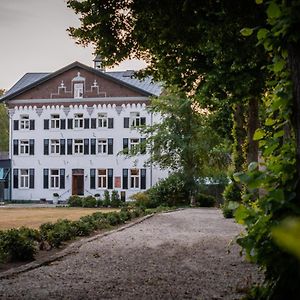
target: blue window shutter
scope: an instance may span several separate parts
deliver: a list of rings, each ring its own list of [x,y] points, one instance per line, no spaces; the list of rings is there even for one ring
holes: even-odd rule
[[[13,188],[18,188],[18,169],[13,169]]]
[[[91,154],[96,154],[96,139],[91,139]]]
[[[108,138],[108,154],[111,155],[113,154],[113,138]]]
[[[90,169],[90,189],[95,189],[96,183],[96,178],[95,173],[96,175],[96,170],[94,169]]]
[[[49,155],[49,139],[44,139],[44,155]]]
[[[65,139],[60,139],[60,155],[65,155]]]
[[[34,139],[30,139],[29,142],[29,155],[34,155]]]
[[[67,139],[67,153],[68,155],[72,155],[72,139]]]
[[[96,118],[91,118],[91,128],[94,129],[96,128]]]
[[[146,138],[141,138],[140,141],[140,153],[142,154],[146,154]]]
[[[128,152],[128,138],[123,138],[123,151],[126,155]]]
[[[16,139],[14,139],[13,142],[13,155],[18,155],[19,151],[19,148],[18,150],[19,146],[19,141]]]
[[[30,130],[35,130],[35,120],[30,120]]]
[[[146,189],[146,169],[140,169],[141,173],[141,177],[140,178],[141,182],[140,187],[141,185],[141,189]]]
[[[44,119],[44,130],[49,130],[49,119]]]
[[[65,169],[60,169],[60,189],[64,189],[65,187]]]
[[[123,169],[122,176],[122,188],[124,189],[128,189],[128,169]]]
[[[146,118],[145,117],[141,117],[140,120],[140,125],[146,125]]]
[[[34,171],[36,170],[32,169],[29,169],[29,187],[30,189],[34,189]]]
[[[18,120],[14,120],[13,123],[13,129],[15,130],[19,130],[19,121]]]
[[[129,128],[129,119],[130,118],[126,117],[124,119],[124,128]]]
[[[73,129],[73,119],[69,119],[67,120],[68,128],[69,129]]]
[[[84,129],[89,129],[89,122],[90,124],[89,118],[84,118]]]
[[[108,118],[108,128],[114,128],[114,119],[112,118]]]
[[[65,130],[66,128],[66,119],[61,119],[60,122],[60,129]]]
[[[44,189],[48,189],[49,185],[49,169],[43,169],[43,187]]]
[[[113,189],[113,169],[108,169],[108,189]]]
[[[84,139],[84,154],[87,155],[89,154],[89,139]]]

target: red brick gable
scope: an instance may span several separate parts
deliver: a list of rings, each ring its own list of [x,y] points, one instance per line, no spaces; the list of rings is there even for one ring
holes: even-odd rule
[[[79,75],[84,78],[84,90],[82,102],[84,102],[84,98],[114,97],[136,97],[145,96],[145,94],[141,93],[133,88],[128,87],[105,75],[98,72],[92,72],[79,66],[76,66],[57,75],[58,76],[51,77],[47,80],[11,98],[11,100],[20,99],[24,100],[31,99],[51,99],[74,98],[74,83],[73,79]]]

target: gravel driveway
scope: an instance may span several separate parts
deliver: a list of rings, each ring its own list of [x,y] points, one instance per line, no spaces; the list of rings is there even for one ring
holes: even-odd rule
[[[158,214],[124,230],[115,232],[109,235],[100,237],[82,245],[77,252],[68,255],[45,266],[9,277],[0,279],[0,299],[197,299],[201,300],[212,299],[238,299],[242,296],[241,291],[260,278],[255,266],[245,262],[239,254],[240,248],[234,244],[229,245],[230,241],[243,229],[231,220],[223,218],[220,211],[216,209],[187,209],[168,213]]]

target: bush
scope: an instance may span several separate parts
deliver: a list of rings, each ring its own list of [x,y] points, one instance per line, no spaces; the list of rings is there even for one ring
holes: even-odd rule
[[[23,228],[19,229],[12,229],[4,231],[0,231],[0,261],[4,262],[17,261],[21,261],[32,260],[37,250],[35,243],[35,237],[37,237],[37,233],[35,230],[27,228]]]
[[[88,196],[82,199],[82,207],[92,208],[96,207],[97,201],[95,197],[91,196]]]
[[[131,215],[130,212],[127,207],[126,208],[122,208],[119,214],[120,216],[120,218],[123,223],[131,219]]]
[[[93,231],[93,227],[88,223],[85,222],[81,220],[77,221],[74,221],[72,225],[74,227],[75,231],[75,235],[78,236],[87,236]]]
[[[104,191],[103,207],[110,207],[111,204],[109,191],[107,190]]]
[[[216,200],[213,196],[200,193],[196,195],[196,205],[202,207],[211,207],[215,206],[216,202]]]
[[[225,189],[223,193],[224,203],[231,201],[236,201],[240,202],[241,200],[241,190],[238,184],[234,181],[233,181],[225,187]]]
[[[82,198],[80,196],[76,195],[73,195],[69,197],[68,202],[69,206],[72,207],[82,207]]]
[[[148,192],[138,192],[138,193],[131,195],[130,198],[131,199],[135,201],[135,206],[140,207],[149,208],[153,208],[153,205],[155,208],[156,203],[151,203],[149,196],[147,193]]]
[[[122,203],[120,199],[119,193],[115,190],[113,190],[111,196],[111,204],[110,202],[111,207],[115,208],[120,207]]]
[[[97,205],[96,203],[97,207],[103,207],[104,205],[103,204],[103,200],[99,199],[97,201]]]
[[[106,214],[106,219],[108,223],[112,226],[118,225],[118,224],[122,223],[122,221],[118,213],[114,212],[111,212]]]

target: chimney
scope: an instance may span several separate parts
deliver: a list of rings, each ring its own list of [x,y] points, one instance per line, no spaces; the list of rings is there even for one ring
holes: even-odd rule
[[[105,72],[105,68],[102,65],[102,59],[100,55],[96,55],[96,56],[93,61],[94,61],[94,67],[95,69],[100,71]]]

